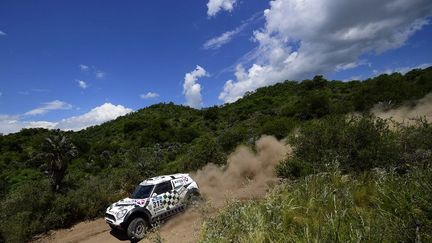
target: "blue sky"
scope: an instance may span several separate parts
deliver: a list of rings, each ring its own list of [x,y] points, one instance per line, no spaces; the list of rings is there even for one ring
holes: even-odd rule
[[[328,79],[364,79],[381,73],[396,71],[404,72],[410,68],[430,66],[431,60],[432,27],[429,23],[432,15],[432,4],[426,0],[411,1],[407,0],[389,1],[355,0],[349,3],[341,0],[277,0],[273,1],[249,0],[117,1],[110,0],[78,1],[31,1],[1,0],[0,8],[0,133],[14,132],[24,127],[43,127],[79,130],[84,127],[102,122],[155,103],[170,101],[199,108],[235,101],[248,91],[288,79],[299,80],[323,73]]]

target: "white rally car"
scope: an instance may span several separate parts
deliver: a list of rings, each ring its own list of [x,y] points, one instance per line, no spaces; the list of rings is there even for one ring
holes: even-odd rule
[[[128,237],[133,241],[137,241],[144,238],[147,229],[156,223],[179,212],[183,211],[188,202],[200,195],[197,183],[187,174],[175,174],[160,176],[148,179],[138,185],[130,198],[126,198],[114,203],[106,209],[105,221],[114,229],[121,229],[127,232]]]

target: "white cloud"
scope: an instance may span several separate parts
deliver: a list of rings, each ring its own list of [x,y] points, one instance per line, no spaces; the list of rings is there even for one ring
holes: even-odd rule
[[[183,89],[183,94],[185,95],[186,101],[186,105],[187,105],[194,108],[198,108],[202,106],[201,85],[197,82],[198,78],[202,77],[207,75],[206,70],[203,68],[197,65],[196,69],[190,73],[186,73],[184,80]]]
[[[231,12],[233,9],[236,2],[236,0],[209,0],[207,4],[208,11],[207,12],[208,16],[215,16],[219,11],[224,10]]]
[[[233,37],[241,31],[241,29],[237,28],[237,29],[230,31],[228,31],[217,37],[210,39],[204,43],[203,48],[206,49],[217,49],[231,41]]]
[[[37,128],[35,127],[42,128],[53,129],[58,124],[54,122],[40,121],[24,121],[20,120],[20,116],[2,115],[0,115],[0,133],[3,134],[7,134],[17,132],[24,128]]]
[[[426,63],[422,64],[414,66],[408,66],[393,68],[391,68],[379,71],[380,70],[373,70],[373,74],[377,76],[381,74],[391,74],[397,72],[403,74],[405,74],[410,71],[414,69],[424,69],[429,67],[432,66],[432,63]]]
[[[349,63],[339,64],[336,66],[335,71],[341,71],[351,69],[358,67],[362,65],[372,65],[364,60],[360,60],[362,61],[357,61]]]
[[[230,31],[227,31],[220,35],[212,38],[208,40],[203,44],[203,48],[206,49],[217,49],[228,43],[237,35],[243,31],[250,25],[254,23],[258,20],[264,19],[262,18],[264,17],[261,11],[253,15],[248,19],[242,22],[242,24],[236,28]]]
[[[24,127],[22,124],[17,124],[19,119],[17,116],[3,115],[0,114],[0,134],[6,134],[16,132],[20,130],[20,129]]]
[[[56,124],[56,128],[59,128],[63,130],[75,130],[75,131],[83,129],[87,127],[100,124],[107,121],[112,120],[116,118],[128,114],[134,110],[125,107],[121,105],[114,105],[110,103],[106,103],[102,105],[94,108],[90,111],[82,115],[78,116],[74,116],[69,118],[63,119]]]
[[[41,121],[29,121],[27,122],[23,122],[25,125],[26,123],[25,128],[39,128],[52,129],[57,128],[55,127],[59,124],[57,122]]]
[[[80,88],[85,89],[89,86],[88,85],[84,80],[76,80]]]
[[[32,116],[37,115],[42,115],[54,110],[67,110],[72,108],[73,106],[65,102],[57,100],[55,100],[50,102],[44,103],[41,104],[43,105],[35,109],[29,111],[24,114],[24,115],[28,115]]]
[[[347,82],[349,81],[360,80],[360,81],[364,79],[362,75],[355,75],[353,76],[349,76],[351,77],[342,80],[342,81]]]
[[[26,121],[21,119],[22,117],[18,115],[0,115],[0,133],[7,134],[17,132],[24,128],[41,128],[52,129],[73,130],[77,131],[85,128],[91,126],[100,124],[126,114],[132,112],[132,109],[127,108],[121,105],[114,105],[110,103],[106,103],[102,105],[94,108],[88,112],[84,114],[79,116],[75,116],[57,121],[49,122],[51,121]]]
[[[94,74],[97,79],[101,79],[105,78],[106,74],[107,73],[101,70],[97,69],[98,68],[92,65],[93,66],[91,66],[83,64],[80,64],[78,65],[81,71],[87,73]]]
[[[311,76],[354,67],[360,63],[359,58],[366,53],[380,53],[384,51],[401,47],[409,37],[428,23],[426,18],[432,15],[432,2],[428,0],[353,0],[349,1],[343,0],[275,0],[270,2],[270,8],[264,11],[266,21],[265,28],[254,32],[254,40],[259,44],[255,54],[250,56],[256,57],[255,62],[247,69],[239,65],[235,73],[236,80],[228,80],[218,98],[226,102],[232,102],[243,96],[245,92],[288,79],[303,79]]]
[[[88,85],[84,80],[76,80],[76,81],[78,84],[80,88],[85,89],[89,86]]]
[[[99,71],[95,71],[95,74],[96,78],[101,79],[103,79],[106,75],[106,73],[102,71],[98,70]]]
[[[4,32],[0,30],[0,36],[5,36],[8,35]]]
[[[149,92],[146,94],[141,94],[140,97],[142,99],[148,99],[155,98],[159,97],[159,94],[154,92]]]
[[[80,70],[84,72],[89,70],[89,66],[82,64],[79,65]]]

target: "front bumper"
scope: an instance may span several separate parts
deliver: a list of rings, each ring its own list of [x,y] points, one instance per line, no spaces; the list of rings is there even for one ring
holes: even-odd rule
[[[123,223],[123,218],[118,220],[116,219],[115,215],[114,215],[110,213],[105,213],[105,221],[112,226],[116,227],[121,228],[121,223]]]

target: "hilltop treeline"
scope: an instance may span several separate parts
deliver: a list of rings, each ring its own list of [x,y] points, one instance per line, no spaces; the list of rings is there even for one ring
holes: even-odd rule
[[[389,75],[385,74],[363,81],[329,81],[320,76],[300,82],[288,81],[256,90],[234,103],[198,110],[173,104],[157,104],[134,112],[112,121],[77,132],[40,129],[24,129],[18,133],[0,136],[0,241],[21,242],[50,229],[69,226],[77,221],[99,216],[111,202],[127,195],[136,183],[147,177],[161,174],[195,170],[208,163],[225,164],[227,155],[239,144],[251,144],[263,134],[284,138],[296,127],[307,127],[311,134],[320,133],[319,121],[333,123],[333,119],[349,113],[367,113],[375,104],[380,103],[390,109],[420,98],[432,91],[432,68],[412,70],[404,75],[397,73]],[[385,161],[377,151],[373,142],[357,149],[340,148],[343,156],[341,165],[344,172],[363,171],[385,162],[393,165],[399,161],[392,157]],[[319,149],[319,153],[300,152],[296,161],[285,161],[277,168],[280,175],[290,178],[296,178],[326,170],[325,161],[318,163],[315,157],[327,158],[325,143],[320,146],[308,141]],[[380,127],[368,127],[366,121],[363,127],[352,128],[370,140],[381,134]],[[52,162],[56,154],[62,155],[62,166]],[[345,126],[339,118],[337,125]],[[344,134],[336,134],[341,140]],[[62,145],[54,146],[49,141]],[[331,143],[331,139],[327,137],[325,141]]]

